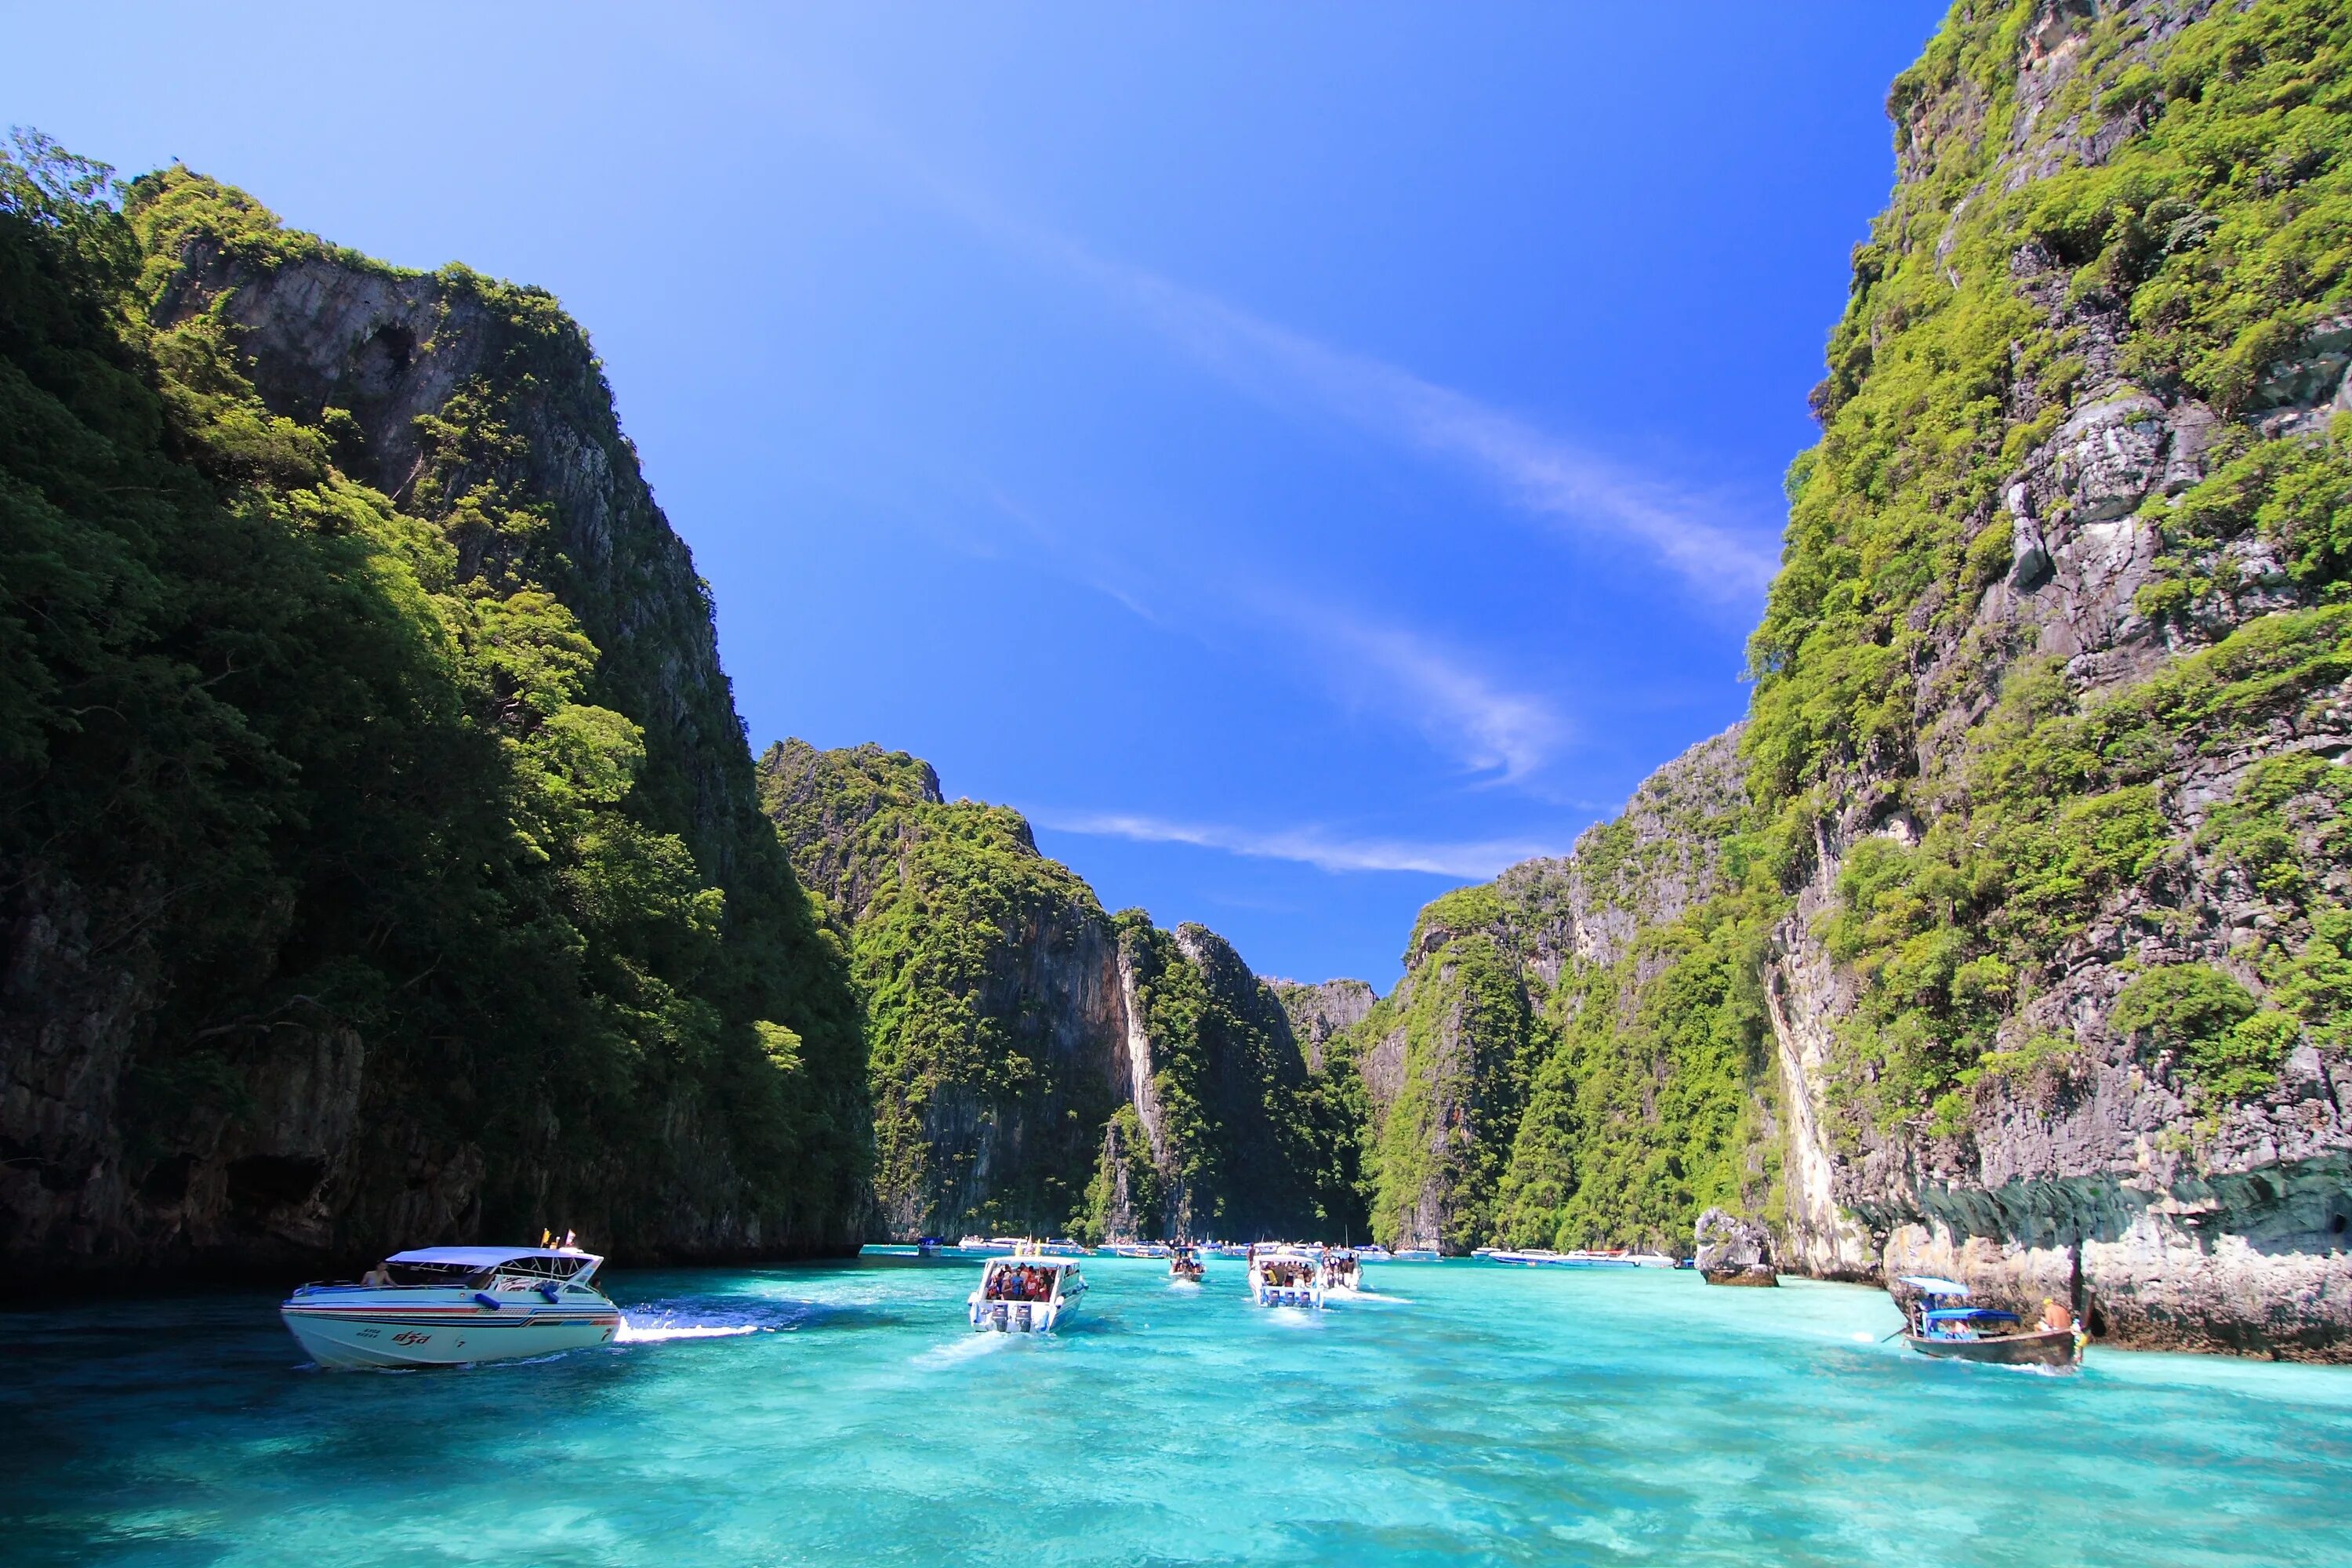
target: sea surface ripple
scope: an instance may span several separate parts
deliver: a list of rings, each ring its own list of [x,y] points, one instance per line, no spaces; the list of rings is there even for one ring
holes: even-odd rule
[[[960,1315],[976,1263],[871,1257],[853,1264],[611,1275],[633,1329],[625,1343],[530,1363],[404,1373],[323,1373],[307,1365],[266,1297],[214,1294],[5,1313],[0,1397],[0,1560],[12,1564],[764,1564],[1558,1563],[2340,1564],[2347,1560],[2341,1500],[2352,1489],[2352,1371],[2101,1350],[2073,1377],[1927,1363],[1880,1339],[1896,1321],[1883,1292],[1799,1282],[1775,1292],[1708,1289],[1688,1273],[1525,1271],[1470,1263],[1373,1266],[1369,1299],[1315,1315],[1247,1306],[1236,1261],[1213,1259],[1204,1289],[1170,1289],[1159,1262],[1089,1258],[1087,1312],[1062,1334],[1034,1342],[970,1334]]]

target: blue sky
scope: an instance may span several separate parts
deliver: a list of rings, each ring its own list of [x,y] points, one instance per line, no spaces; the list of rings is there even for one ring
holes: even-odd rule
[[[1657,765],[1742,713],[1742,649],[1778,551],[1782,469],[1813,435],[1802,403],[1845,290],[1846,258],[1892,178],[1884,92],[1942,14],[1924,0],[1633,6],[1545,2],[1487,5],[614,6],[9,6],[0,113],[132,173],[177,158],[249,190],[291,223],[409,267],[454,260],[553,289],[593,334],[656,492],[717,595],[723,653],[755,745],[793,733],[826,746],[876,740],[932,760],[950,795],[1012,803],[1106,900],[1222,931],[1262,973],[1391,982],[1418,906],[1528,854],[1561,851]]]

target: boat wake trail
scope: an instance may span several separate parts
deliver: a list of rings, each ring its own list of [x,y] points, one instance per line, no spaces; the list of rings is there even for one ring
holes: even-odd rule
[[[974,1334],[933,1346],[912,1358],[919,1365],[949,1365],[973,1360],[1000,1351],[1017,1340],[1026,1340],[1030,1336],[996,1333]]]
[[[676,1325],[670,1324],[635,1325],[624,1317],[613,1342],[616,1343],[645,1343],[688,1340],[742,1336],[762,1331],[759,1325]]]

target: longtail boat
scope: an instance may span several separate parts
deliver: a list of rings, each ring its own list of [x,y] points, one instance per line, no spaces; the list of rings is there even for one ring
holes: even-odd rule
[[[2087,1338],[2077,1321],[2026,1328],[2017,1313],[1986,1308],[1953,1304],[1966,1301],[1971,1293],[1964,1284],[1937,1277],[1904,1276],[1899,1282],[1919,1291],[1919,1302],[1906,1309],[1906,1325],[1901,1336],[1913,1351],[1932,1357],[2004,1365],[2073,1367],[2080,1363]]]

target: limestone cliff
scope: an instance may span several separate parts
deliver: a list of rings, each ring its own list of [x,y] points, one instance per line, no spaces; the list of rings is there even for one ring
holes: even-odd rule
[[[1521,863],[1491,883],[1445,895],[1423,911],[1405,956],[1405,979],[1330,1048],[1360,1075],[1370,1120],[1368,1171],[1374,1231],[1384,1243],[1463,1251],[1494,1240],[1543,1246],[1637,1242],[1686,1247],[1691,1222],[1711,1202],[1737,1202],[1762,1178],[1746,1169],[1747,1149],[1764,1085],[1759,1017],[1738,985],[1744,910],[1726,907],[1732,879],[1724,858],[1744,809],[1737,730],[1696,747],[1645,782],[1620,816],[1586,831],[1568,857]]]
[[[761,787],[782,840],[845,939],[866,1001],[877,1126],[876,1233],[897,1237],[976,1230],[1130,1236],[1338,1234],[1351,1219],[1350,1124],[1329,1106],[1277,1000],[1221,938],[1196,925],[1164,932],[1139,910],[1107,915],[1083,880],[1038,852],[1025,820],[1009,808],[946,799],[927,763],[870,745],[823,752],[796,739],[773,745],[760,762]]]
[[[7,956],[0,996],[0,1242],[15,1282],[148,1268],[308,1269],[394,1246],[572,1229],[622,1256],[781,1256],[847,1245],[862,1204],[866,1130],[855,1000],[761,814],[701,583],[644,482],[585,337],[547,295],[452,268],[407,273],[289,230],[247,197],[178,169],[142,179],[118,207],[103,173],[24,138],[0,168],[10,601],[5,827],[0,834]]]
[[[1266,981],[1287,1016],[1293,1034],[1306,1052],[1309,1068],[1321,1069],[1326,1042],[1362,1023],[1378,999],[1372,986],[1358,979],[1338,979],[1309,984],[1279,979]]]
[[[1769,1008],[1792,1112],[1783,1262],[1831,1273],[1918,1268],[1960,1276],[2003,1300],[2074,1298],[2117,1343],[2352,1356],[2352,1127],[2346,1115],[2346,750],[2352,745],[2342,531],[2352,515],[2347,263],[2331,235],[2352,209],[2352,142],[2342,109],[2352,17],[2336,4],[2044,1],[1959,7],[1895,92],[1897,191],[1855,258],[1853,296],[1815,401],[1825,435],[1792,470],[1788,560],[1754,645],[1759,678],[1748,751],[1790,908],[1772,932]]]

